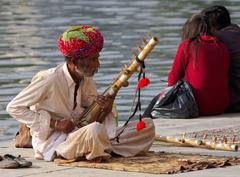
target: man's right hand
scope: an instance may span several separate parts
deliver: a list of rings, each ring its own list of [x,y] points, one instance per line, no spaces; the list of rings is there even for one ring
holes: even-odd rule
[[[72,132],[75,128],[75,127],[74,123],[70,120],[66,119],[61,119],[63,120],[54,120],[56,121],[54,125],[54,129],[60,131],[65,132],[63,133],[68,133]]]

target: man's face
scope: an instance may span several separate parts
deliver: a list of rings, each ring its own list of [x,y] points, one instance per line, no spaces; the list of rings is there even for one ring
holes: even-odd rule
[[[99,53],[97,53],[95,54],[90,56],[90,57],[82,59],[77,60],[77,62],[75,64],[76,67],[75,70],[77,74],[77,75],[81,76],[90,77],[94,75],[98,70],[98,69],[100,66],[99,57]]]

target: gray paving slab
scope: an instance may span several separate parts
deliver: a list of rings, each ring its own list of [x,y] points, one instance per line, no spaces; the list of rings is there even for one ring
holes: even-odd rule
[[[171,175],[156,175],[144,173],[126,172],[107,170],[96,169],[86,168],[76,168],[59,166],[51,162],[46,162],[39,160],[33,159],[33,149],[24,149],[14,148],[14,140],[8,141],[0,142],[0,155],[4,154],[9,153],[16,155],[20,154],[27,159],[33,161],[33,167],[26,169],[0,169],[0,177],[66,177],[64,176],[71,177],[103,177],[120,177],[124,176],[133,177],[152,177],[156,176],[167,177],[171,176],[175,177],[240,177],[240,166],[235,166],[224,168],[220,168],[197,171],[179,174]],[[235,126],[240,125],[240,114],[224,114],[224,115],[194,119],[181,120],[179,119],[160,119],[154,120],[156,127],[156,135],[172,136],[176,136],[184,132],[200,131],[203,130],[217,128],[226,128]],[[212,150],[205,149],[201,148],[183,147],[173,146],[169,147],[160,145],[155,143],[150,150],[158,151],[175,152],[188,153],[209,155],[222,156],[240,156],[240,151],[236,152],[231,152]]]
[[[200,117],[196,119],[156,119],[154,120],[156,128],[156,133],[159,134],[166,136],[171,136],[178,135],[184,132],[188,132],[199,131],[208,129],[227,128],[236,126],[240,126],[240,115],[239,113],[237,114],[226,114],[215,116],[204,117]]]

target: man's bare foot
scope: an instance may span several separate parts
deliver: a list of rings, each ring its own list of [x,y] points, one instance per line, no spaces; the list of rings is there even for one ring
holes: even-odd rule
[[[36,153],[34,157],[35,157],[36,160],[43,160],[43,156],[39,153]]]
[[[91,160],[89,160],[89,162],[98,163],[104,162],[109,158],[107,157],[97,157]]]

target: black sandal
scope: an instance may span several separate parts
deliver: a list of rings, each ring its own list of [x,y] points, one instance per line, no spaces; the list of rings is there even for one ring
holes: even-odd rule
[[[16,157],[10,154],[6,154],[2,157],[5,159],[13,160],[18,163],[19,167],[22,168],[27,168],[32,166],[32,162],[30,161],[28,161],[19,155],[20,156]]]
[[[19,165],[15,160],[11,159],[6,159],[1,156],[0,157],[0,168],[5,169],[12,169],[19,168]]]

